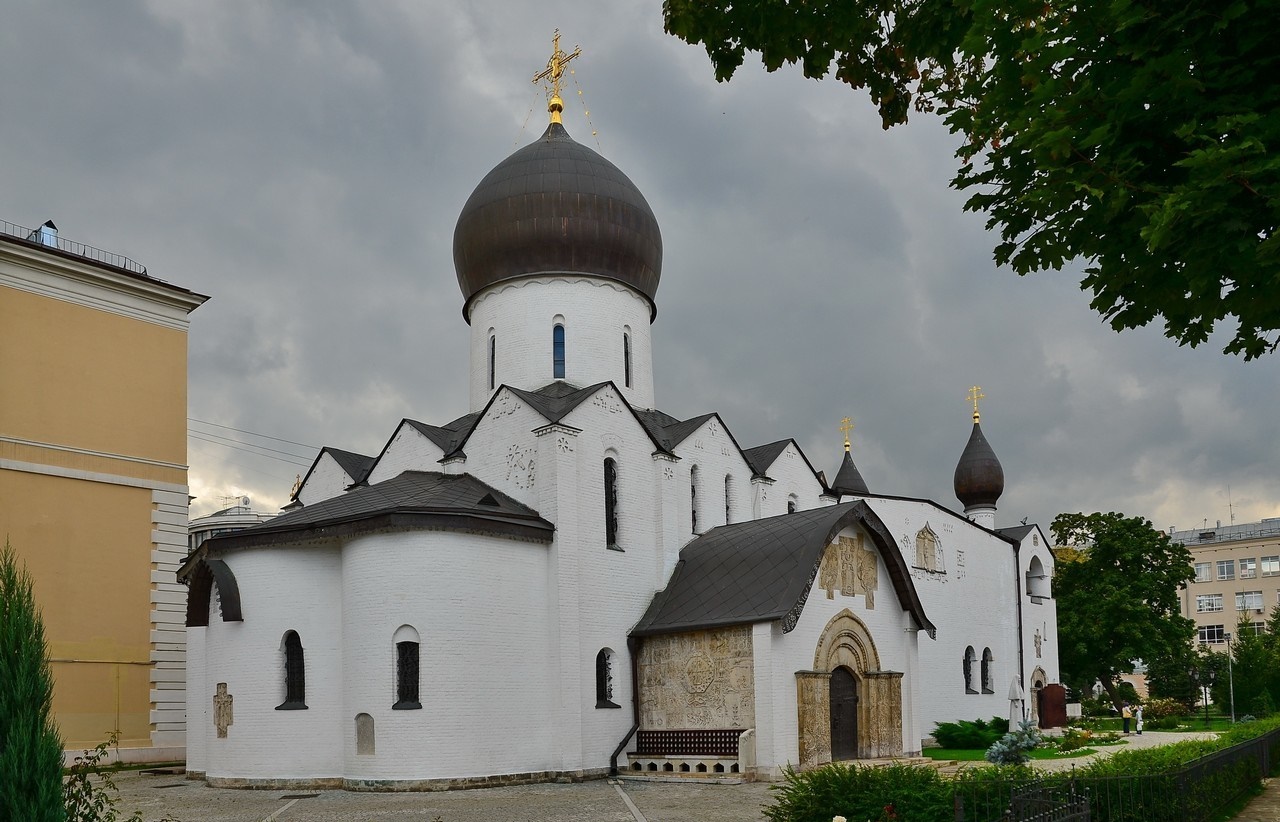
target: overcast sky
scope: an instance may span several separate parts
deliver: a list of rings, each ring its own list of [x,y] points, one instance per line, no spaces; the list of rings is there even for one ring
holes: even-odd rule
[[[852,416],[854,459],[874,492],[931,498],[953,509],[952,472],[970,433],[969,385],[983,386],[983,428],[1007,475],[997,523],[1048,522],[1061,511],[1117,510],[1183,529],[1230,519],[1228,488],[1237,523],[1280,515],[1280,356],[1250,364],[1222,354],[1223,334],[1196,350],[1179,348],[1154,328],[1115,334],[1089,307],[1077,270],[1019,277],[990,259],[995,239],[949,187],[956,141],[930,116],[884,133],[868,98],[834,81],[808,82],[795,69],[766,74],[752,57],[731,83],[717,84],[706,53],[663,33],[660,0],[585,2],[48,2],[4,0],[0,24],[0,218],[29,227],[53,218],[65,237],[133,257],[156,277],[212,297],[191,315],[189,416],[193,516],[216,510],[229,495],[249,495],[256,509],[275,510],[323,444],[376,455],[403,416],[440,424],[467,412],[467,330],[452,262],[452,234],[460,208],[484,173],[545,128],[545,97],[529,80],[546,63],[555,26],[566,50],[583,47],[565,102],[568,132],[618,165],[643,190],[661,226],[665,251],[654,336],[657,404],[677,418],[718,410],[743,447],[794,436],[817,467],[833,477],[841,455],[840,418]],[[289,453],[255,457],[226,436]]]

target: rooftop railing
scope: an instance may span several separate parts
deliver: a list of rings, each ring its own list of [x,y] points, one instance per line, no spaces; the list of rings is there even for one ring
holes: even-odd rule
[[[40,247],[53,248],[68,254],[118,268],[142,276],[148,276],[146,267],[127,257],[63,238],[55,230],[51,231],[43,226],[34,229],[0,220],[0,235],[11,237]]]

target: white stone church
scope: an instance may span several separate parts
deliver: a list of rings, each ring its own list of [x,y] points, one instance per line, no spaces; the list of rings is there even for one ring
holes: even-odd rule
[[[659,225],[641,193],[619,169],[566,134],[553,97],[552,123],[538,140],[502,161],[481,181],[462,210],[454,235],[455,266],[472,341],[468,413],[441,425],[404,418],[376,457],[324,448],[283,514],[256,527],[206,540],[179,572],[188,585],[188,773],[213,785],[427,789],[594,777],[609,773],[767,779],[785,766],[912,755],[938,721],[1034,713],[1037,689],[1058,679],[1052,554],[1038,526],[995,527],[1004,474],[976,420],[954,474],[963,515],[930,500],[881,493],[863,481],[846,446],[843,464],[830,484],[791,438],[746,448],[715,412],[682,419],[656,409],[650,331],[663,258]]]

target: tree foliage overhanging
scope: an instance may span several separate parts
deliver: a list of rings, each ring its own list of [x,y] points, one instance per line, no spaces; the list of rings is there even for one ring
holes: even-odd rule
[[[1238,327],[1224,350],[1253,360],[1280,345],[1280,111],[1280,0],[1106,0],[1086,4],[1031,0],[664,0],[666,30],[689,43],[704,45],[720,80],[730,79],[749,51],[759,52],[767,70],[798,63],[809,78],[833,75],[856,89],[866,89],[887,127],[907,121],[910,111],[937,111],[962,140],[953,187],[971,192],[965,209],[984,212],[1001,237],[993,257],[1023,275],[1083,260],[1091,304],[1117,331],[1163,319],[1166,335],[1184,346],[1203,343],[1219,321],[1234,317]]]
[[[1189,551],[1154,529],[1147,519],[1114,513],[1060,514],[1051,525],[1056,544],[1083,549],[1075,561],[1057,561],[1053,586],[1058,618],[1059,663],[1064,680],[1080,691],[1099,680],[1118,709],[1120,701],[1115,685],[1118,674],[1132,671],[1134,660],[1154,660],[1178,655],[1191,641],[1195,623],[1181,615],[1180,590],[1195,576]]]

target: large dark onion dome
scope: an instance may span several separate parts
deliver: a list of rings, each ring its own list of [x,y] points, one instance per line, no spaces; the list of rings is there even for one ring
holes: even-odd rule
[[[979,416],[975,411],[972,433],[956,467],[954,477],[954,490],[957,497],[967,510],[974,507],[995,507],[1004,489],[1004,476],[1002,467],[995,454],[982,432],[979,422]]]
[[[629,286],[649,300],[651,317],[657,314],[654,299],[661,275],[662,245],[658,223],[641,192],[617,167],[589,148],[574,141],[560,123],[553,121],[537,141],[517,151],[487,173],[468,199],[457,222],[454,237],[454,262],[459,283],[465,299],[463,314],[469,320],[469,305],[474,295],[494,283],[540,274],[577,273],[611,279]]]

